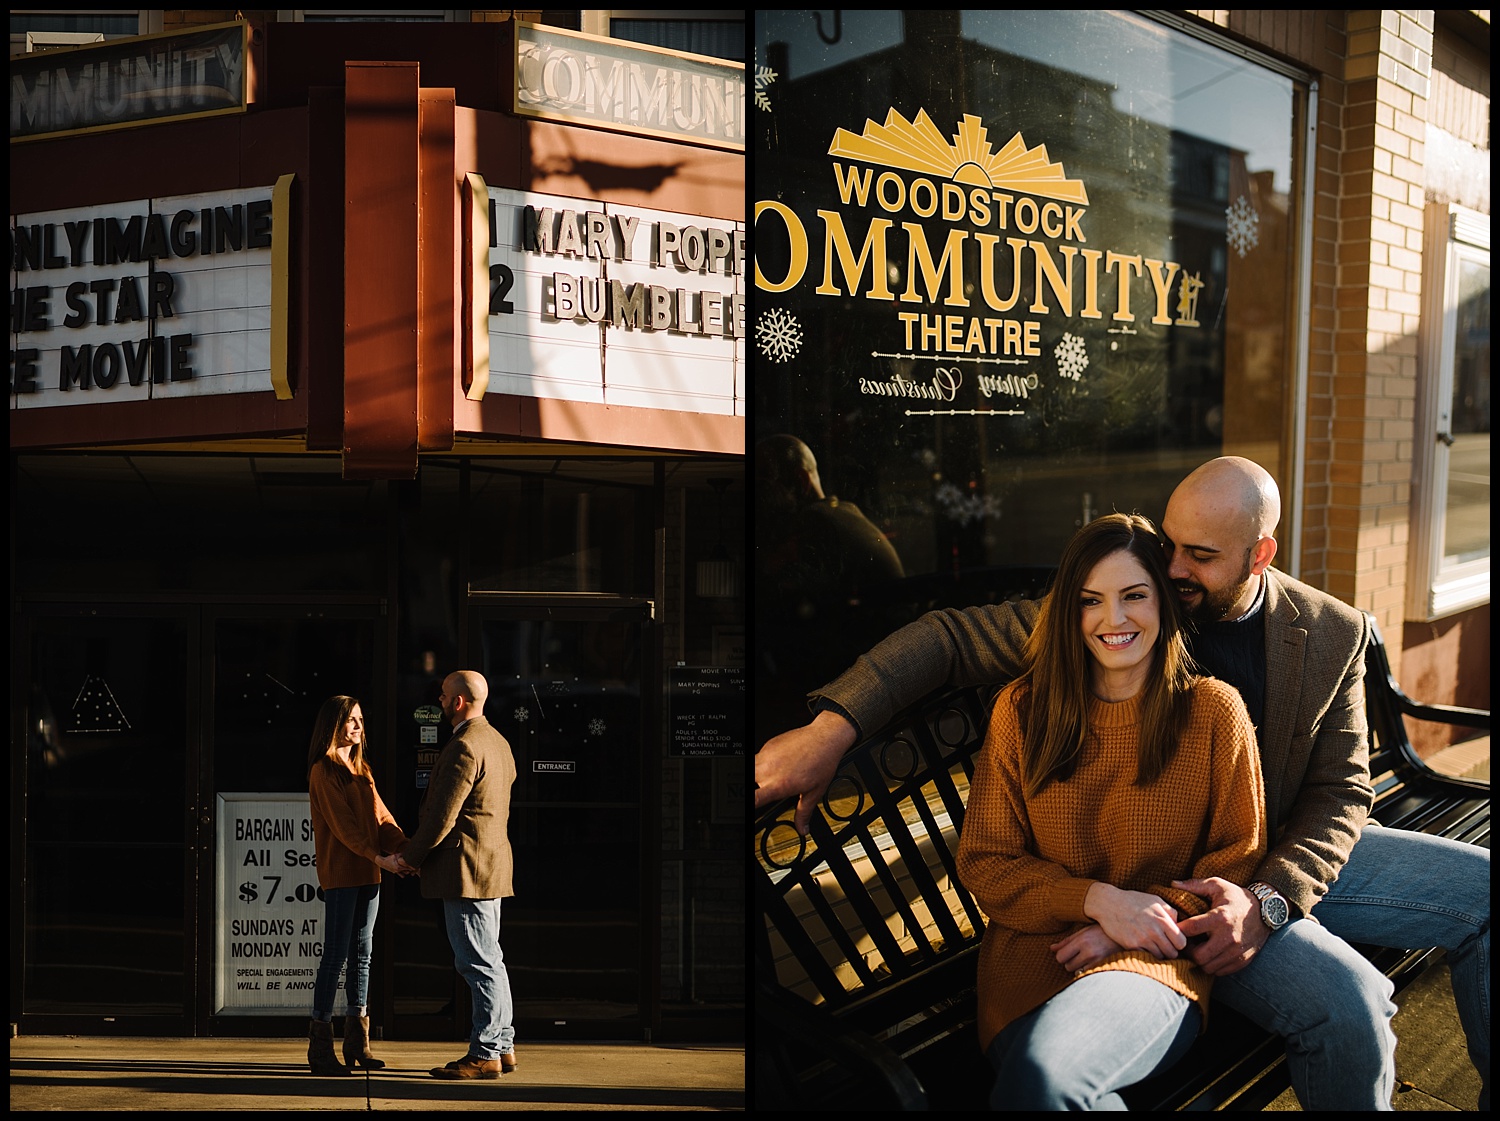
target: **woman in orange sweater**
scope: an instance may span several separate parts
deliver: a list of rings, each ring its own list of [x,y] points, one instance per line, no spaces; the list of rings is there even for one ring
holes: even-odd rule
[[[347,962],[346,991],[349,1008],[344,1022],[343,1055],[348,1065],[377,1069],[386,1065],[370,1053],[367,1000],[373,930],[378,909],[381,869],[401,874],[394,856],[408,841],[379,796],[365,756],[365,735],[361,706],[353,697],[333,696],[324,703],[316,720],[309,748],[308,778],[318,874],[325,901],[322,956],[315,983],[308,1058],[312,1073],[326,1075],[348,1074],[348,1069],[337,1061],[333,1048],[332,1017],[340,972]]]
[[[1146,518],[1115,513],[1088,524],[1070,540],[1026,651],[1028,669],[999,695],[973,779],[958,854],[958,873],[987,915],[978,979],[980,1043],[997,1074],[991,1105],[998,1110],[1124,1109],[1117,1091],[1171,1065],[1185,1051],[1204,1023],[1211,980],[1187,955],[1177,919],[1206,911],[1208,904],[1175,883],[1212,876],[1242,884],[1253,872],[1266,847],[1264,792],[1254,730],[1234,688],[1193,674],[1158,533]]]

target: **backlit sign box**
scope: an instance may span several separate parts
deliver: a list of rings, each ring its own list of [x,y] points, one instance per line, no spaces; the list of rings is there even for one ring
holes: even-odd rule
[[[240,21],[194,29],[137,37],[13,57],[10,66],[10,140],[25,141],[84,131],[103,130],[202,116],[244,112],[248,101],[248,23]]]
[[[519,115],[745,151],[745,68],[742,63],[642,46],[523,22],[516,24],[516,79],[513,109]]]

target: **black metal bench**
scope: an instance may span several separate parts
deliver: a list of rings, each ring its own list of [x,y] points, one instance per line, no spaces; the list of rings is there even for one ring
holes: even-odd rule
[[[756,891],[755,1100],[757,1108],[984,1110],[991,1080],[974,1035],[976,964],[984,920],[978,906],[957,879],[955,857],[974,756],[981,746],[995,689],[969,688],[931,697],[858,745],[845,758],[805,841],[794,832],[790,801],[756,817],[752,877]],[[1384,642],[1373,619],[1366,680],[1376,819],[1388,826],[1424,831],[1489,847],[1489,783],[1446,777],[1426,766],[1412,747],[1403,716],[1489,730],[1489,711],[1423,704],[1408,698],[1392,676]],[[1216,1009],[1211,1028],[1173,1069],[1126,1091],[1132,1110],[1262,1109],[1289,1086],[1283,1041],[1227,1009]],[[1435,948],[1362,948],[1401,990],[1441,955]]]

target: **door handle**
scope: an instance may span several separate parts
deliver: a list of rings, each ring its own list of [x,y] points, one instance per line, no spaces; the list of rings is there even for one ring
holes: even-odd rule
[[[1437,439],[1441,441],[1447,446],[1451,448],[1455,443],[1455,437],[1449,432],[1444,431],[1437,434]]]

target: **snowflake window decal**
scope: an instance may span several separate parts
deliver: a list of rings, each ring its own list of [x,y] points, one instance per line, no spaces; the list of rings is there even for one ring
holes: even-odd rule
[[[773,361],[786,362],[800,351],[802,340],[801,325],[795,317],[782,309],[772,309],[758,317],[756,331],[762,353]]]
[[[528,721],[530,716],[528,708],[520,707],[515,710],[513,717],[519,723],[524,723]]]
[[[771,112],[771,105],[770,100],[765,91],[773,84],[778,76],[770,67],[761,65],[757,62],[754,67],[755,73],[755,88],[754,92],[755,104],[763,111]]]
[[[1259,220],[1258,215],[1246,197],[1241,194],[1226,211],[1227,225],[1227,238],[1229,245],[1237,251],[1240,257],[1245,257],[1249,250],[1258,245],[1258,232]]]
[[[1077,382],[1089,364],[1089,360],[1084,339],[1065,332],[1054,352],[1058,365],[1058,372],[1060,376]]]
[[[998,517],[1001,512],[1000,503],[991,495],[965,495],[954,483],[946,482],[937,487],[934,497],[947,516],[965,527],[972,521],[981,521],[987,517]]]
[[[588,725],[588,734],[595,736],[602,736],[606,730],[605,722],[599,718],[593,718]]]

